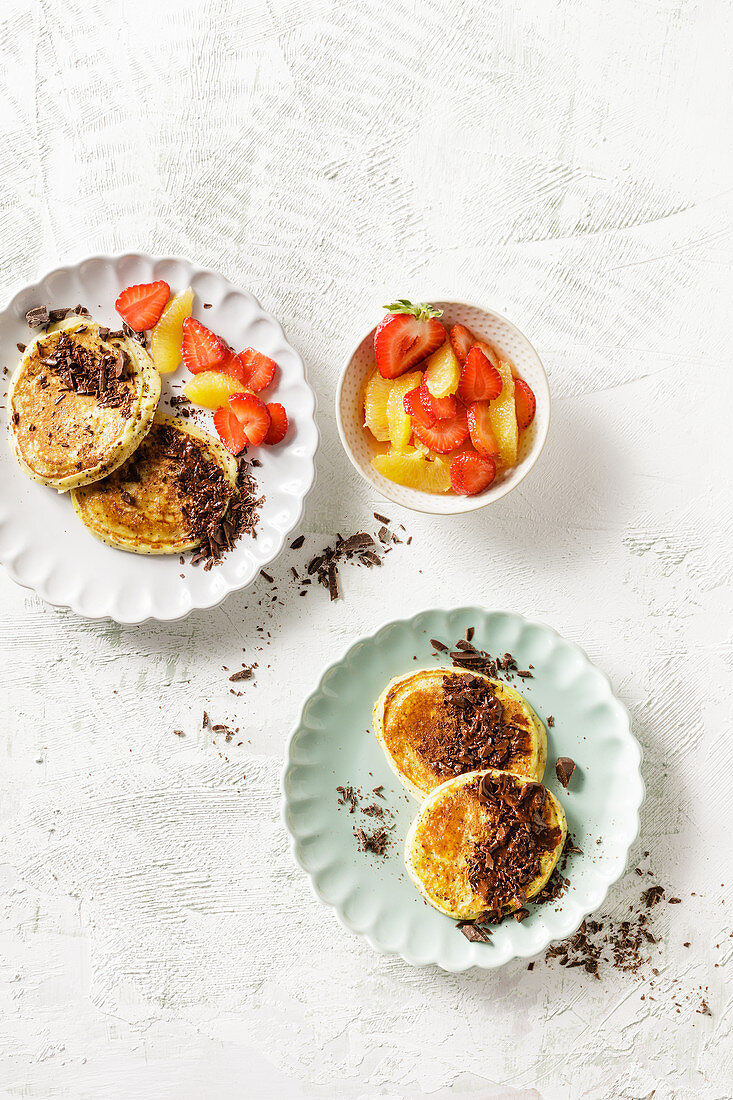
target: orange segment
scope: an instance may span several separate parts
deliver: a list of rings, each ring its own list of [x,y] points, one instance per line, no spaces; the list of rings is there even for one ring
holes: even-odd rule
[[[517,460],[518,434],[515,406],[515,388],[511,363],[499,360],[497,366],[502,377],[503,387],[500,396],[488,404],[488,416],[491,429],[498,445],[497,463],[504,468],[514,466]]]
[[[193,376],[183,388],[184,395],[196,404],[213,410],[227,405],[229,397],[236,393],[241,393],[245,388],[241,382],[231,376],[218,371],[203,371]]]
[[[181,362],[181,349],[183,336],[182,327],[184,319],[191,315],[194,294],[193,289],[189,288],[170,299],[157,323],[152,330],[150,340],[150,352],[158,371],[162,374],[173,372]]]
[[[442,456],[437,456],[432,460],[425,459],[418,451],[407,454],[392,452],[375,456],[371,463],[377,471],[392,482],[418,490],[433,493],[444,493],[451,489],[450,475],[450,461]]]
[[[404,408],[404,396],[411,390],[420,386],[422,379],[422,374],[419,370],[402,375],[391,383],[391,388],[387,404],[387,416],[389,431],[389,437],[395,450],[402,451],[408,446],[412,432],[412,423]]]
[[[460,379],[461,367],[449,342],[445,342],[428,360],[425,372],[425,383],[431,395],[436,398],[444,398],[456,392]]]
[[[376,368],[367,383],[364,396],[364,414],[365,426],[379,442],[388,442],[390,438],[387,414],[387,404],[392,385],[392,381],[381,376]]]

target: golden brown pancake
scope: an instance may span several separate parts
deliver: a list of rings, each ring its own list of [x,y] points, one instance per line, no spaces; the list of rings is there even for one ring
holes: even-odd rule
[[[74,490],[72,496],[74,507],[81,520],[97,538],[117,548],[141,554],[179,553],[200,545],[208,516],[223,517],[237,483],[237,462],[217,440],[189,422],[158,413],[151,430],[130,459],[101,482]]]
[[[128,458],[150,428],[160,394],[160,377],[146,351],[134,341],[125,337],[110,338],[97,324],[78,317],[36,337],[27,348],[12,381],[8,397],[11,446],[22,468],[35,480],[62,492],[103,478]]]
[[[392,768],[413,797],[421,801],[436,787],[454,775],[493,766],[540,780],[543,776],[546,760],[546,735],[543,723],[523,697],[512,686],[463,669],[433,668],[416,670],[393,680],[378,699],[373,711],[374,728]]]
[[[434,907],[457,920],[474,920],[485,912],[501,913],[516,909],[542,889],[553,870],[562,851],[567,833],[565,814],[557,800],[539,782],[491,769],[458,776],[435,789],[420,809],[405,841],[405,866],[418,889]]]

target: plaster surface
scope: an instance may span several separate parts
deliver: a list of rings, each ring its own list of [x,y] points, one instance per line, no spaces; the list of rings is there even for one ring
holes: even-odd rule
[[[512,1100],[720,1099],[733,1093],[730,984],[730,815],[724,791],[731,698],[730,302],[733,285],[731,146],[733,4],[673,0],[551,0],[547,2],[276,0],[4,1],[1,17],[0,300],[65,260],[130,249],[191,257],[255,292],[302,353],[319,400],[320,477],[305,516],[306,549],[275,564],[277,580],[341,531],[362,529],[376,509],[405,524],[414,542],[395,549],[381,570],[343,570],[343,601],[281,589],[284,607],[265,609],[266,581],[180,623],[123,628],[51,609],[0,574],[0,1094],[12,1098],[290,1098]],[[604,909],[620,918],[640,890],[633,868],[645,851],[659,881],[684,900],[659,914],[656,1000],[647,997],[649,974],[591,976],[542,964],[454,976],[379,957],[319,906],[290,859],[277,807],[284,741],[323,666],[385,619],[452,602],[510,609],[547,622],[583,646],[612,679],[644,748],[648,796],[629,870]],[[553,397],[551,436],[538,467],[516,491],[483,513],[442,520],[384,507],[342,455],[332,410],[340,360],[395,296],[486,301],[527,332],[547,366]],[[201,733],[201,710],[241,728],[241,747]],[[243,651],[261,667],[238,699],[222,666],[237,667]],[[702,985],[712,1015],[697,1012]]]

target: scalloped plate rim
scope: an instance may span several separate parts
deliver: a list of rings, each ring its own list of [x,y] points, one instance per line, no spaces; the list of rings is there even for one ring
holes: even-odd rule
[[[452,608],[427,608],[406,619],[388,619],[368,635],[362,635],[346,646],[341,655],[324,669],[315,688],[306,698],[301,706],[299,718],[287,738],[284,762],[280,780],[280,816],[288,837],[288,846],[294,862],[305,873],[313,896],[333,912],[342,927],[363,939],[378,953],[386,957],[400,957],[410,965],[417,967],[436,966],[449,973],[462,973],[472,969],[495,970],[515,960],[535,957],[555,940],[573,935],[583,921],[603,904],[612,886],[619,881],[627,869],[629,853],[640,833],[640,811],[646,796],[646,788],[642,773],[643,747],[633,733],[630,712],[615,693],[609,676],[592,661],[581,645],[565,638],[553,627],[539,620],[529,619],[519,613],[496,608],[489,609],[466,605]],[[321,695],[327,677],[350,658],[358,646],[364,642],[374,643],[383,632],[396,625],[415,628],[421,617],[432,615],[505,615],[527,626],[539,627],[576,652],[600,679],[608,693],[624,715],[627,739],[637,758],[634,778],[638,784],[638,797],[629,817],[630,831],[618,872],[608,877],[604,884],[603,893],[593,905],[586,909],[581,903],[582,914],[573,927],[559,937],[551,936],[542,947],[528,951],[510,947],[507,957],[474,960],[464,964],[451,965],[436,958],[420,959],[406,949],[390,950],[381,945],[370,930],[356,930],[341,910],[340,905],[326,898],[316,884],[313,874],[304,865],[298,852],[299,840],[291,828],[288,815],[290,799],[286,784],[291,767],[291,749],[303,726],[303,716],[308,705]],[[473,949],[480,948],[481,944],[472,944]]]

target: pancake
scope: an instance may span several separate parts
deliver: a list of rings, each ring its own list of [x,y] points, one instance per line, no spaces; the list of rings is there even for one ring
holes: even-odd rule
[[[160,377],[148,353],[135,341],[124,336],[111,338],[97,325],[77,316],[36,337],[28,346],[13,377],[7,397],[11,446],[21,467],[33,480],[63,492],[101,479],[127,460],[150,428],[160,395]]]
[[[491,769],[458,776],[435,789],[420,809],[405,841],[405,865],[416,887],[431,905],[456,920],[473,920],[488,912],[496,916],[519,908],[542,889],[553,870],[562,851],[567,833],[565,814],[558,801],[539,782]]]
[[[421,801],[436,787],[455,775],[488,767],[498,768],[541,780],[546,764],[547,743],[544,725],[527,701],[513,687],[471,671],[443,668],[428,668],[414,671],[391,681],[374,706],[373,721],[375,732],[393,770],[413,797]]]
[[[152,428],[130,459],[101,482],[72,491],[72,499],[76,513],[92,534],[113,547],[141,554],[166,554],[179,553],[199,546],[211,522],[221,523],[237,484],[238,468],[236,460],[218,441],[190,422],[157,412]]]

